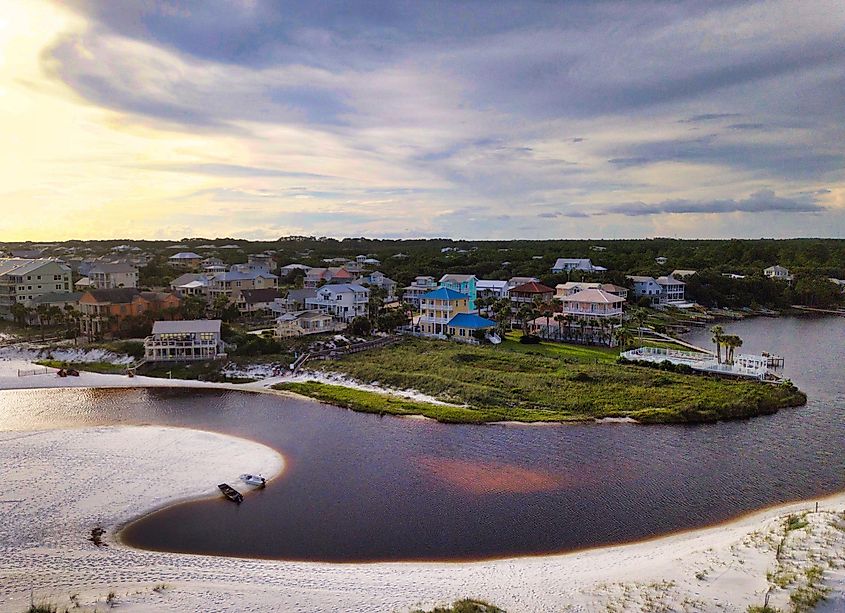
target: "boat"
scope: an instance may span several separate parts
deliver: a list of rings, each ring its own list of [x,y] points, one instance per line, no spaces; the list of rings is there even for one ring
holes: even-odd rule
[[[266,484],[266,480],[263,476],[259,475],[244,474],[239,476],[241,480],[249,485],[260,487],[264,487]]]
[[[243,495],[239,492],[227,484],[223,483],[218,485],[218,487],[223,494],[230,500],[236,503],[240,504],[243,500]]]

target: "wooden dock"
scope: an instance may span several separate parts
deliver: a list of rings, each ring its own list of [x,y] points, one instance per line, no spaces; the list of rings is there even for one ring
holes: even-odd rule
[[[836,315],[845,316],[845,310],[839,309],[825,309],[810,307],[799,305],[792,305],[792,308],[806,312],[814,313],[827,314],[832,314]]]

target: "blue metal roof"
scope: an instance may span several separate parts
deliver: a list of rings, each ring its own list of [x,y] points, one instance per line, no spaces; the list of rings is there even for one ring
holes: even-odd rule
[[[495,327],[497,322],[482,317],[476,313],[459,313],[452,318],[448,323],[447,326],[452,327],[475,329],[481,329]]]
[[[441,287],[420,296],[420,299],[429,300],[469,300],[470,298],[468,295],[449,288]]]

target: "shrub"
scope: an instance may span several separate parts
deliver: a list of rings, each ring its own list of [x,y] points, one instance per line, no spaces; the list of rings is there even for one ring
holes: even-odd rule
[[[541,342],[541,338],[538,336],[532,335],[524,335],[520,337],[519,342],[523,344],[538,344]]]
[[[503,609],[490,604],[483,601],[470,599],[464,599],[454,602],[451,606],[441,607],[436,607],[429,612],[421,610],[417,610],[412,613],[506,613]]]
[[[359,336],[367,336],[371,333],[372,327],[370,320],[365,317],[360,316],[354,318],[349,325],[349,333]]]

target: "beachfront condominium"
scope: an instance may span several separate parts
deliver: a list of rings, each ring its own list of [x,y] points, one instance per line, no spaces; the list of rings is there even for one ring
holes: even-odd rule
[[[14,319],[14,313],[13,306],[18,305],[28,308],[33,308],[36,304],[37,297],[50,293],[71,293],[73,289],[71,282],[72,273],[70,267],[55,260],[45,259],[31,259],[9,258],[0,260],[0,317],[7,319]]]

